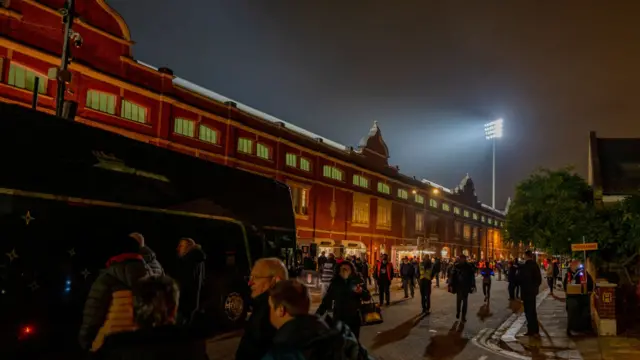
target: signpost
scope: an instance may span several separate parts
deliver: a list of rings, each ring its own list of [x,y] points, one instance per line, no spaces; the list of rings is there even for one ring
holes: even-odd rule
[[[585,277],[585,283],[587,283],[589,279],[586,279],[587,276],[588,278],[587,261],[586,251],[591,251],[598,250],[598,244],[596,243],[586,243],[585,241],[585,237],[583,236],[582,240],[583,240],[582,244],[571,244],[572,251],[576,252],[579,251],[583,251],[584,261],[584,267],[586,276]]]

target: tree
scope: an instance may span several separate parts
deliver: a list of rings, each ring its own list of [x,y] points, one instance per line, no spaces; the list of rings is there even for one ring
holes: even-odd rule
[[[593,194],[586,181],[569,168],[557,170],[542,169],[535,172],[528,178],[518,184],[514,198],[506,218],[505,234],[507,239],[516,244],[532,245],[537,248],[547,250],[555,254],[570,253],[570,243],[580,241],[584,235],[589,242],[592,231],[606,231],[599,219],[599,215],[593,204]]]

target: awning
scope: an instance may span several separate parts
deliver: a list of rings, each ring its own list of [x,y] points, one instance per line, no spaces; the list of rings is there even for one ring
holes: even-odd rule
[[[359,241],[343,240],[342,243],[343,244],[345,248],[352,249],[362,249],[362,248],[366,249],[366,245],[362,242]]]

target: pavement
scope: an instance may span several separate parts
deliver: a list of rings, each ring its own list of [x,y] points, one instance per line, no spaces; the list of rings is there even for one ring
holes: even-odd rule
[[[431,314],[427,316],[420,316],[421,308],[418,288],[414,299],[404,299],[404,291],[399,291],[397,282],[392,286],[391,307],[383,307],[384,323],[361,328],[360,340],[374,358],[380,360],[431,359],[454,360],[483,360],[503,358],[492,350],[475,343],[473,339],[488,329],[496,330],[513,315],[507,293],[507,282],[494,280],[492,285],[491,300],[488,307],[484,302],[480,277],[477,281],[479,292],[470,295],[467,318],[467,322],[462,324],[455,320],[455,295],[449,294],[442,282],[440,288],[433,288]],[[242,332],[238,332],[211,339],[208,343],[208,353],[211,360],[232,360]],[[312,309],[314,312],[318,302]]]
[[[476,336],[473,341],[479,346],[492,352],[494,357],[524,360],[534,359],[607,360],[635,360],[640,359],[640,339],[625,337],[575,336],[568,337],[566,333],[567,319],[565,304],[565,293],[559,290],[554,290],[554,294],[550,294],[547,289],[539,294],[537,299],[538,309],[538,320],[540,324],[541,334],[540,338],[523,336],[526,331],[526,321],[520,309],[499,327],[495,330],[486,329]],[[514,303],[514,309],[518,307]]]

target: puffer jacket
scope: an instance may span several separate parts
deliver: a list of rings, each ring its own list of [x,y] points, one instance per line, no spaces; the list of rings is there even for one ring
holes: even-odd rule
[[[141,254],[127,253],[112,257],[107,264],[107,269],[102,272],[93,283],[87,297],[83,312],[83,319],[79,334],[79,344],[85,350],[90,350],[101,328],[115,329],[120,326],[127,327],[126,323],[121,322],[122,314],[126,313],[131,315],[130,319],[133,321],[133,312],[131,290],[138,280],[148,275],[148,271]],[[113,326],[115,322],[120,322],[118,326]],[[112,310],[111,317],[108,313]],[[109,318],[112,325],[109,325]]]
[[[155,253],[149,247],[145,246],[141,248],[140,253],[143,257],[148,269],[149,274],[153,276],[162,276],[165,274],[164,270],[162,266],[157,259]]]
[[[133,299],[132,291],[128,290],[121,290],[113,293],[111,302],[105,322],[98,332],[98,333],[92,344],[91,351],[97,351],[103,345],[105,337],[111,334],[126,331],[134,331],[137,327],[134,320]]]

